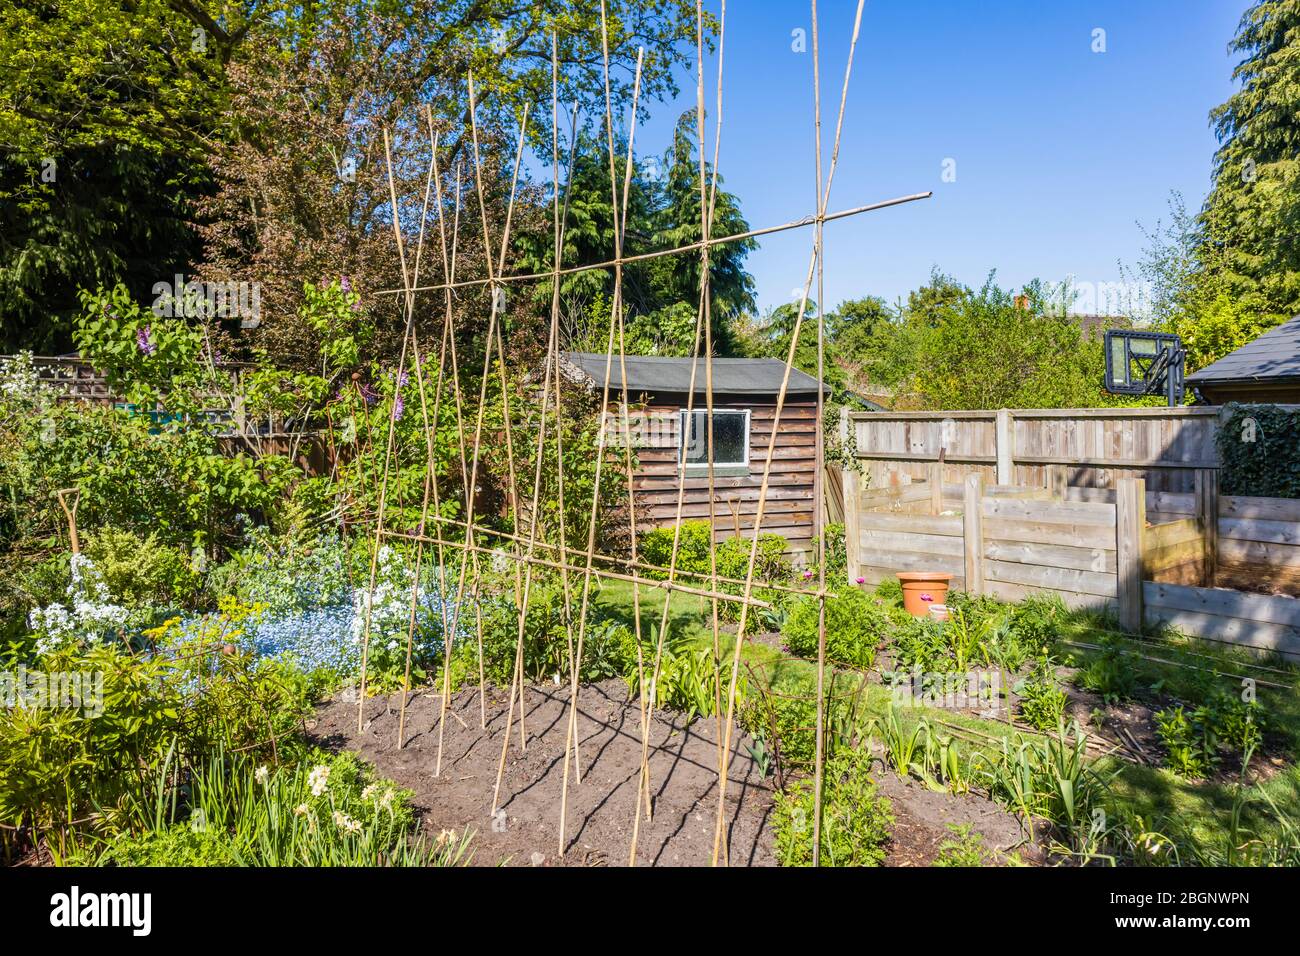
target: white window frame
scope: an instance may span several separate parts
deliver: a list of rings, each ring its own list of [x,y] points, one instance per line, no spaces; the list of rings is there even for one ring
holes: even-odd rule
[[[712,412],[715,417],[724,414],[740,414],[744,416],[744,456],[742,461],[732,462],[715,461],[713,465],[714,475],[728,473],[748,473],[750,466],[750,453],[752,409],[748,408],[715,407]],[[709,462],[687,462],[685,456],[688,434],[688,415],[698,414],[708,416],[707,408],[680,408],[678,415],[678,463],[680,471],[698,474],[708,474]],[[705,423],[707,429],[707,416]]]

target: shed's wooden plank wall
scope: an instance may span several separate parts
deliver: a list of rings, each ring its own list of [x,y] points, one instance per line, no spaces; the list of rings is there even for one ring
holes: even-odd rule
[[[761,532],[779,534],[788,539],[793,556],[809,556],[813,543],[817,421],[815,399],[790,398],[783,407],[777,431]],[[680,475],[677,460],[682,402],[652,399],[647,411],[655,426],[648,430],[656,436],[654,444],[637,447],[638,469],[633,482],[642,526],[669,527],[675,522]],[[742,476],[715,476],[714,525],[716,541],[735,535],[737,526],[743,536],[752,538],[768,444],[775,420],[775,401],[768,398],[750,401],[738,400],[714,401],[715,408],[751,409],[750,459],[749,474]],[[710,510],[707,476],[684,478],[685,493],[682,512],[684,519],[708,519]]]

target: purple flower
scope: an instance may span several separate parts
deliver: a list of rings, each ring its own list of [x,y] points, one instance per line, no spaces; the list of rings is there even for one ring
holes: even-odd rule
[[[351,292],[351,286],[349,278],[347,275],[341,277],[340,282],[341,289],[346,293]]]
[[[152,354],[156,351],[157,347],[151,340],[151,325],[147,325],[137,331],[137,345],[141,352],[147,356]]]
[[[807,569],[803,572],[803,576],[805,580],[811,579],[813,577],[813,573],[811,569]]]
[[[921,601],[926,602],[931,602],[935,599],[928,593],[923,593],[919,596]]]
[[[856,582],[859,586],[865,584],[865,578],[861,576],[856,578]]]
[[[367,405],[373,405],[378,399],[378,394],[369,384],[360,386],[360,392],[364,400]]]
[[[402,396],[399,393],[394,400],[393,411],[393,421],[399,421],[403,417],[404,411],[404,401]]]

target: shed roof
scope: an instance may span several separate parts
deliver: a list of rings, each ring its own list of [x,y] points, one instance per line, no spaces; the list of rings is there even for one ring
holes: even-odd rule
[[[1203,369],[1187,377],[1188,384],[1194,386],[1214,383],[1300,379],[1300,315],[1285,322]]]
[[[661,392],[684,393],[690,391],[693,364],[697,365],[695,376],[695,392],[703,395],[705,386],[705,362],[700,358],[625,356],[629,393]],[[712,358],[713,393],[717,395],[775,395],[779,393],[787,365],[779,359]],[[598,353],[566,352],[564,358],[585,377],[603,386],[608,356]],[[791,368],[787,394],[816,394],[818,384],[815,377]],[[623,387],[619,358],[615,356],[610,371],[610,388],[621,391]]]

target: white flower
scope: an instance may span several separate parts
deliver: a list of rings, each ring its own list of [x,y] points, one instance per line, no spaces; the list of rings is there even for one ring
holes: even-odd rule
[[[361,823],[351,818],[341,811],[336,810],[333,815],[333,819],[337,827],[341,830],[348,833],[360,833],[362,829]]]
[[[257,783],[266,786],[269,780],[269,768],[263,765],[257,768],[254,775]]]
[[[313,796],[320,796],[327,788],[330,771],[329,767],[324,765],[318,765],[311,772],[308,778],[308,783]]]
[[[377,784],[373,783],[364,788],[361,794],[361,798],[364,800],[368,800],[374,797],[381,787]]]
[[[294,810],[294,814],[297,816],[304,816],[308,814],[309,808],[307,804],[303,803],[297,806]]]
[[[68,602],[34,609],[29,616],[29,627],[38,634],[37,652],[44,655],[71,641],[80,641],[90,644],[100,643],[108,633],[122,626],[126,622],[129,611],[125,608],[111,603],[111,596],[98,570],[87,556],[79,553],[72,555],[70,581],[65,593]]]

